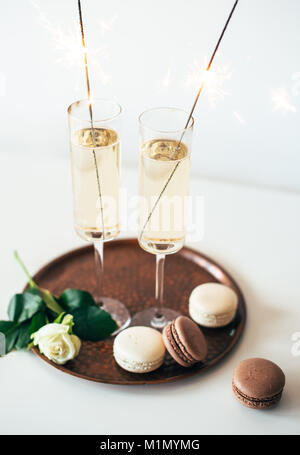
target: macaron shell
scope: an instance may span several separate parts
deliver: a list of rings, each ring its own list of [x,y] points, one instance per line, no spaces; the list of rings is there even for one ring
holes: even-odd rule
[[[165,352],[165,345],[164,345],[161,333],[152,328],[139,326],[131,327],[124,330],[117,335],[114,341],[113,350],[116,362],[123,368],[129,371],[140,373],[152,371],[157,368],[163,363]]]
[[[200,328],[189,318],[184,316],[180,316],[175,320],[174,325],[176,331],[179,339],[184,348],[192,358],[196,361],[201,361],[206,357],[207,353],[207,344],[204,336]]]
[[[211,314],[203,313],[199,311],[191,304],[189,306],[189,312],[192,319],[198,324],[205,327],[209,327],[214,328],[223,327],[229,324],[235,318],[236,310],[227,313],[221,314]]]
[[[260,358],[251,358],[243,361],[238,365],[234,371],[233,378],[233,386],[237,389],[239,393],[251,399],[261,400],[265,400],[272,398],[281,393],[285,384],[285,375],[278,365],[266,359]]]
[[[222,314],[236,310],[237,306],[238,299],[236,293],[229,287],[220,283],[205,283],[198,286],[193,290],[190,296],[190,302],[194,303],[200,307],[202,312],[209,314]]]
[[[153,371],[157,369],[163,364],[164,358],[163,356],[160,360],[153,362],[136,362],[130,361],[115,354],[115,359],[118,365],[122,368],[130,372],[135,373],[147,373]]]
[[[175,325],[175,321],[172,322],[170,329],[171,327],[171,331],[173,338],[174,342],[178,348],[181,354],[184,359],[188,364],[194,364],[196,359],[195,359],[191,356],[184,345],[181,341],[176,330]]]
[[[183,356],[172,335],[171,328],[171,324],[168,324],[163,330],[163,340],[167,349],[167,350],[173,359],[180,365],[184,367],[190,367],[193,363],[188,362]]]
[[[256,409],[261,409],[261,410],[270,408],[274,406],[279,402],[281,398],[282,392],[267,400],[256,400],[252,398],[244,396],[238,391],[234,385],[233,386],[233,391],[235,396],[240,403],[249,408]]]
[[[210,283],[205,283],[198,286],[192,291],[189,301],[189,309],[190,315],[194,321],[201,325],[209,327],[222,327],[230,323],[233,319],[237,310],[238,298],[235,292],[231,288],[220,283],[216,283],[208,282]]]

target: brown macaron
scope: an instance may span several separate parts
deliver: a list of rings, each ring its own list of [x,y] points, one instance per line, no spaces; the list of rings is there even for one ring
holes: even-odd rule
[[[234,371],[232,383],[233,391],[238,401],[249,408],[260,409],[266,409],[272,407],[280,401],[285,382],[285,376],[281,368],[274,363],[266,359],[260,358],[251,358],[243,361],[238,365]]]
[[[179,316],[164,328],[163,333],[163,339],[168,352],[177,363],[184,367],[189,367],[200,361],[204,360],[207,354],[207,344],[204,336],[200,328],[190,318],[183,316]]]

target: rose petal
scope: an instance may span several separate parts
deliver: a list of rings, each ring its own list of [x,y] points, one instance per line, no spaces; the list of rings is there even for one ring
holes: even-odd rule
[[[73,335],[70,335],[72,341],[75,347],[75,356],[77,356],[80,350],[81,346],[81,341],[78,336],[71,334]]]
[[[51,323],[52,324],[47,324],[39,329],[39,330],[30,336],[33,338],[34,345],[39,344],[39,343],[42,338],[47,337],[61,333],[67,333],[69,329],[69,327],[68,326],[63,324]]]

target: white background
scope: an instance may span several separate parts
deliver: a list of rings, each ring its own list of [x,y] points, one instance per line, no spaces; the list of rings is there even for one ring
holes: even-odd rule
[[[227,74],[220,89],[226,95],[216,98],[206,90],[201,97],[196,111],[193,156],[193,173],[198,176],[207,176],[260,185],[295,190],[300,188],[299,112],[300,108],[300,59],[299,44],[300,2],[296,0],[240,0],[213,66],[211,70]],[[93,97],[115,97],[124,108],[123,158],[125,163],[137,164],[137,117],[143,110],[160,105],[169,105],[190,109],[199,85],[199,68],[203,68],[215,45],[232,5],[233,0],[113,0],[107,1],[83,0],[82,5],[89,59]],[[1,49],[0,74],[1,129],[0,148],[15,154],[26,154],[30,160],[37,155],[57,155],[68,158],[66,107],[73,101],[86,96],[79,35],[77,0],[15,0],[2,4],[0,21]],[[277,110],[272,98],[273,92],[286,94],[279,98],[285,107]]]
[[[145,387],[120,387],[91,383],[60,373],[30,353],[14,352],[0,359],[1,433],[116,434],[300,434],[300,403],[299,394],[300,356],[292,356],[293,334],[300,332],[299,241],[300,224],[299,91],[299,82],[292,77],[300,71],[299,52],[299,28],[300,2],[296,0],[241,0],[216,60],[216,68],[229,66],[232,78],[224,80],[223,89],[227,94],[215,100],[215,106],[211,106],[211,99],[204,92],[197,107],[193,159],[192,195],[202,195],[205,205],[203,239],[191,246],[212,257],[229,271],[241,287],[247,302],[247,326],[242,340],[228,358],[206,373],[178,383]],[[58,254],[83,244],[73,231],[66,109],[71,102],[85,96],[82,56],[73,45],[77,27],[76,0],[40,0],[35,7],[27,0],[2,1],[0,20],[1,48],[0,71],[0,114],[1,118],[0,155],[1,232],[0,251],[0,318],[5,319],[8,299],[25,285],[24,275],[12,257],[12,249],[17,249],[32,273]],[[94,95],[116,97],[124,107],[123,186],[132,194],[136,193],[137,159],[137,115],[145,109],[157,105],[172,105],[188,108],[192,103],[197,87],[189,84],[194,60],[200,63],[212,50],[232,3],[226,0],[102,1],[82,0],[88,46],[102,49],[101,53],[93,51],[90,59]],[[253,356],[266,357],[278,363],[285,372],[287,381],[281,405],[265,413],[247,409],[234,400],[231,389],[232,371],[240,360]],[[274,109],[271,92],[280,88],[285,89],[289,97],[286,112]],[[245,123],[239,122],[233,111],[238,112]]]

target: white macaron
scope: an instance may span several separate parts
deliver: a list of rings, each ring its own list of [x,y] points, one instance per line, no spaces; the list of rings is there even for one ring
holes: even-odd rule
[[[117,335],[114,341],[113,349],[114,357],[119,366],[128,371],[135,373],[146,373],[155,370],[161,366],[164,360],[165,348],[161,333],[154,329],[149,327],[139,326],[134,326],[124,330]]]
[[[189,312],[192,319],[200,325],[215,328],[225,326],[231,322],[235,316],[238,304],[238,298],[236,293],[229,287],[219,283],[206,283],[195,287],[190,296],[189,303]]]

